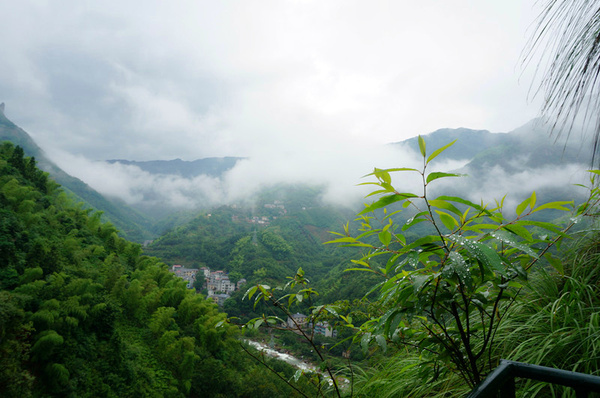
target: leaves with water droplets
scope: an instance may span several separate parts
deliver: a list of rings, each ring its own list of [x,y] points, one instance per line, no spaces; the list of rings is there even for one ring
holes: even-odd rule
[[[495,250],[483,243],[466,238],[462,236],[450,235],[447,239],[458,244],[466,249],[467,252],[478,260],[481,265],[501,275],[505,275],[505,270],[500,257]]]
[[[468,264],[460,253],[456,252],[450,252],[449,255],[449,264],[453,269],[456,274],[463,283],[468,286],[472,286],[472,278]]]
[[[516,236],[507,232],[500,230],[496,231],[490,232],[490,236],[503,242],[504,243],[521,251],[536,259],[539,258],[536,252],[528,246],[522,243],[516,241]]]

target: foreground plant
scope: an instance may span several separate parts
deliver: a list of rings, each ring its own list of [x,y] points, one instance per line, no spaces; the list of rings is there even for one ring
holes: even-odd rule
[[[491,207],[454,196],[431,197],[428,191],[432,183],[443,178],[456,178],[462,175],[428,170],[431,162],[455,142],[438,149],[427,157],[425,140],[418,138],[423,165],[420,170],[411,168],[377,169],[369,175],[376,178],[376,182],[366,182],[377,187],[370,195],[382,196],[360,212],[357,219],[361,224],[359,236],[352,236],[347,225],[343,234],[335,233],[340,237],[327,243],[366,248],[366,252],[350,270],[376,273],[385,279],[370,292],[378,292],[377,313],[359,327],[357,339],[366,351],[372,341],[384,350],[391,344],[415,348],[437,376],[440,367],[457,372],[471,386],[477,385],[496,364],[492,354],[497,329],[516,299],[531,268],[543,258],[560,270],[560,263],[548,250],[568,237],[566,233],[580,217],[589,212],[598,199],[598,190],[593,190],[589,201],[575,210],[575,216],[564,229],[552,223],[532,220],[530,216],[542,210],[572,211],[574,202],[562,201],[537,205],[535,193],[518,205],[515,219],[507,219],[503,213],[503,200]],[[423,189],[420,194],[400,192],[392,184],[391,172],[419,173]],[[429,223],[434,233],[409,241],[404,235],[421,222]],[[402,210],[414,212],[406,222],[396,222],[393,216]]]
[[[338,397],[342,396],[338,381],[330,364],[323,355],[322,348],[315,342],[315,327],[317,323],[327,317],[327,313],[337,316],[336,307],[332,304],[315,306],[312,305],[313,297],[319,294],[311,288],[302,268],[299,268],[293,277],[288,277],[289,281],[285,286],[273,288],[263,284],[257,284],[247,290],[244,299],[254,299],[254,308],[261,302],[280,315],[264,315],[250,320],[241,326],[245,329],[257,329],[262,326],[280,330],[292,330],[310,344],[320,361],[319,368],[320,372],[306,372],[298,369],[293,378],[296,383],[302,375],[308,377],[308,381],[314,385],[319,396],[324,396],[331,387],[333,394]],[[292,306],[305,302],[309,303],[310,312],[306,319],[301,322],[293,316]],[[283,380],[292,388],[303,396],[307,396],[289,381]],[[249,351],[245,351],[271,370],[273,370],[263,361]],[[229,318],[217,325],[218,327],[226,323],[236,322],[235,318]]]

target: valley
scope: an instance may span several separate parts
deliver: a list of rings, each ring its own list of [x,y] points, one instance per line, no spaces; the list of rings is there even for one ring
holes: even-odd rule
[[[394,201],[380,205],[339,205],[324,198],[325,187],[301,183],[278,183],[262,187],[250,196],[218,204],[197,202],[192,209],[144,197],[132,206],[117,197],[105,197],[59,169],[24,131],[0,114],[0,138],[4,142],[1,183],[3,210],[2,267],[3,311],[12,320],[5,334],[11,344],[19,344],[18,336],[25,333],[33,346],[21,345],[23,356],[5,364],[16,370],[5,375],[28,391],[52,391],[56,395],[83,390],[97,394],[107,391],[127,391],[126,396],[144,392],[146,388],[167,395],[215,396],[219,391],[230,396],[269,392],[278,397],[289,387],[272,374],[274,368],[306,391],[315,391],[333,370],[345,374],[340,380],[349,380],[348,365],[370,369],[404,352],[389,335],[360,331],[383,315],[377,292],[399,248],[391,249],[393,244],[436,250],[424,237],[436,235],[436,225],[413,222],[424,214]],[[565,198],[578,203],[585,198],[585,190],[577,191],[564,182],[579,182],[576,170],[585,168],[576,148],[552,146],[533,122],[515,132],[500,134],[464,129],[442,129],[423,138],[429,143],[457,141],[456,146],[436,159],[438,166],[459,165],[441,174],[470,176],[449,179],[432,190],[441,209],[461,215],[467,206],[478,210],[478,201],[503,189],[503,182],[529,178],[536,187],[538,204]],[[191,180],[203,174],[220,180],[241,160],[237,158],[207,159],[207,161],[107,162],[143,169],[145,173]],[[263,357],[266,365],[254,364],[251,348],[239,348],[239,339],[261,340],[320,366],[319,376],[304,376],[296,370]],[[563,205],[553,205],[526,225],[539,228],[526,233],[507,224],[506,230],[526,238],[565,220]],[[89,365],[77,371],[83,354],[70,348],[88,344],[119,365],[111,371]],[[525,203],[533,210],[535,203],[524,190],[507,185],[506,211],[519,213]],[[390,177],[388,172],[377,168],[373,174],[384,188],[405,180]],[[418,155],[422,143],[409,140],[391,145]],[[409,254],[402,264],[410,264],[401,272],[418,272]],[[513,246],[529,254],[527,240]],[[545,266],[556,266],[553,248]],[[394,223],[399,226],[393,236],[385,231]],[[149,381],[147,386],[130,381],[142,377]],[[230,359],[248,354],[242,365]],[[44,364],[45,368],[29,367],[29,360]],[[26,156],[34,156],[46,174],[35,170],[36,161]],[[366,249],[384,254],[374,259]],[[458,209],[443,200],[458,200]],[[257,378],[269,386],[248,383]],[[489,170],[498,175],[490,185]],[[32,329],[19,319],[32,319]],[[224,372],[209,375],[216,365]],[[230,381],[240,375],[246,384]],[[359,213],[374,210],[367,219]],[[438,213],[447,229],[453,227]],[[48,354],[42,354],[42,343],[48,347]],[[407,180],[407,192],[415,186]],[[362,332],[362,342],[354,336]],[[535,251],[545,238],[539,238]],[[0,349],[11,350],[5,343]]]

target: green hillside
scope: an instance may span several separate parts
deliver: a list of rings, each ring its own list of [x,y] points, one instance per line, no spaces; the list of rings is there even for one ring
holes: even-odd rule
[[[76,202],[81,202],[87,207],[102,211],[103,213],[102,219],[113,223],[124,237],[139,242],[149,239],[154,236],[150,231],[151,223],[147,218],[122,202],[108,200],[81,180],[69,175],[49,160],[42,150],[27,133],[12,122],[0,110],[0,142],[9,141],[23,148],[26,155],[34,158],[41,169],[49,173],[52,179],[61,185],[65,191],[71,194]]]
[[[266,269],[268,279],[282,280],[301,266],[315,277],[320,278],[341,261],[339,252],[322,244],[330,238],[328,231],[340,228],[354,212],[320,204],[318,198],[320,190],[304,186],[279,186],[262,192],[253,205],[236,205],[224,206],[202,213],[189,222],[166,233],[144,250],[150,254],[160,257],[165,261],[194,267],[205,266],[214,269],[240,272],[245,279],[253,279],[253,274],[261,269]]]
[[[141,255],[140,245],[121,239],[113,225],[101,222],[99,214],[76,207],[53,180],[36,168],[33,159],[23,157],[23,150],[8,143],[0,145],[0,389],[3,397],[195,397],[298,396],[282,380],[257,364],[241,350],[235,328],[227,326],[215,329],[215,324],[224,318],[213,303],[185,287],[185,282],[173,276],[158,259]],[[294,369],[275,362],[274,366],[282,378],[291,379]]]

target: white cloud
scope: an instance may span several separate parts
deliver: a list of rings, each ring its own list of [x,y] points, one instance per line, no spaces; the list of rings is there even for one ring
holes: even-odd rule
[[[472,0],[371,2],[333,0],[328,2],[263,0],[254,2],[181,1],[175,2],[145,1],[89,3],[72,1],[49,3],[26,1],[0,7],[0,12],[11,16],[0,28],[0,42],[6,62],[0,74],[0,87],[7,87],[7,113],[43,142],[59,142],[61,149],[95,159],[128,157],[135,160],[177,157],[192,159],[210,156],[252,155],[252,146],[294,140],[293,134],[315,130],[319,136],[366,137],[378,143],[396,141],[443,127],[469,127],[505,131],[522,124],[537,114],[537,106],[526,106],[527,83],[519,87],[519,57],[526,40],[525,31],[533,19],[532,5],[513,0],[497,3]]]
[[[539,103],[527,104],[531,69],[522,76],[519,61],[535,12],[532,1],[485,2],[474,0],[374,1],[367,3],[355,0],[311,1],[272,0],[219,2],[209,1],[108,1],[100,3],[72,1],[54,2],[24,1],[0,4],[0,14],[11,15],[0,27],[0,43],[5,61],[0,66],[0,88],[8,117],[29,132],[60,165],[102,192],[117,195],[132,203],[151,197],[185,206],[194,206],[193,196],[209,201],[237,198],[265,183],[284,181],[312,182],[328,186],[325,198],[352,202],[366,191],[354,185],[374,167],[398,167],[415,161],[411,155],[396,153],[380,146],[445,127],[465,127],[507,132],[536,116]],[[155,177],[133,169],[89,161],[119,158],[141,160],[181,158],[191,160],[213,156],[248,156],[222,180]],[[414,184],[402,176],[401,183]]]

